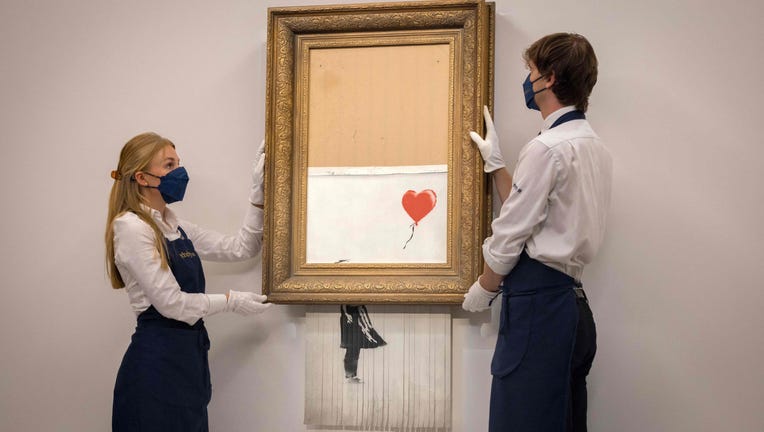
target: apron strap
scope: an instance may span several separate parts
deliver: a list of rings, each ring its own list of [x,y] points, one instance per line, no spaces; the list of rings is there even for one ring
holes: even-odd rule
[[[550,128],[551,129],[569,121],[586,119],[585,115],[582,111],[578,110],[574,110],[564,114],[553,123]]]

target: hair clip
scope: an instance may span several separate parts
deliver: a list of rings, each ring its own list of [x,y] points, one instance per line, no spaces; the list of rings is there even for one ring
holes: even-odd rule
[[[122,176],[123,175],[118,172],[119,171],[113,170],[111,172],[111,178],[113,178],[115,180],[121,180]]]

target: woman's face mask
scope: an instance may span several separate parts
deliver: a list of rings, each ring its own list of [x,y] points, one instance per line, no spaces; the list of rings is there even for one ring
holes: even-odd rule
[[[144,173],[160,180],[159,186],[145,186],[158,189],[166,204],[170,204],[178,201],[182,201],[184,196],[189,179],[188,173],[184,167],[178,167],[161,177],[144,171]]]

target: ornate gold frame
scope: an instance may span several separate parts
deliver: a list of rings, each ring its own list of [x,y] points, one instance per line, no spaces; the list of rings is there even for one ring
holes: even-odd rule
[[[437,304],[460,303],[464,293],[482,271],[481,243],[490,223],[490,184],[483,173],[481,157],[469,137],[470,130],[483,130],[482,105],[492,106],[493,85],[494,5],[480,0],[448,0],[399,3],[385,3],[279,8],[268,8],[268,20],[266,114],[266,156],[263,267],[263,291],[273,303],[421,303]],[[452,118],[449,153],[447,262],[443,264],[385,263],[381,264],[341,263],[324,264],[306,263],[305,250],[307,154],[305,89],[307,85],[304,70],[311,47],[356,47],[403,44],[447,43],[451,45],[452,90],[450,99]]]

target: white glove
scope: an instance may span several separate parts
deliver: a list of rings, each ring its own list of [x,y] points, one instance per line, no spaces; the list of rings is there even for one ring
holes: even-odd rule
[[[252,204],[257,205],[263,205],[263,180],[265,159],[264,146],[266,141],[262,139],[261,143],[256,152],[256,161],[253,163],[252,176],[253,181],[249,199]]]
[[[471,312],[479,312],[490,308],[490,303],[499,293],[499,291],[495,292],[486,291],[480,284],[478,279],[470,288],[468,292],[464,296],[464,300],[462,306],[464,310]]]
[[[241,292],[230,290],[228,300],[226,311],[231,311],[243,316],[254,314],[258,314],[263,312],[273,305],[270,303],[265,304],[263,303],[268,297],[251,292]]]
[[[499,139],[496,133],[494,125],[487,106],[484,106],[484,119],[486,126],[486,136],[484,140],[476,131],[470,131],[470,137],[477,146],[484,161],[484,172],[489,173],[505,167],[505,163],[502,156],[499,145]]]

